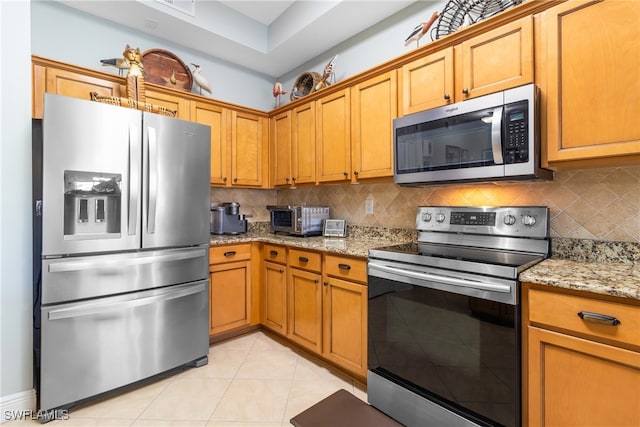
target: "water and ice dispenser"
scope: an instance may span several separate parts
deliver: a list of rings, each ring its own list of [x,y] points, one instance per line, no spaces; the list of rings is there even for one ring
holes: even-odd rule
[[[64,239],[108,238],[121,236],[121,190],[122,178],[121,174],[114,174],[97,172],[64,171]]]

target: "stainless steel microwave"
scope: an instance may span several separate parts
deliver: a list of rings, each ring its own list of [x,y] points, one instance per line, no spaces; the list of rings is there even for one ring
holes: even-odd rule
[[[329,207],[295,206],[266,206],[270,213],[270,231],[273,233],[281,233],[296,236],[314,236],[322,234],[323,221],[329,218]]]
[[[394,182],[400,185],[415,186],[449,183],[509,180],[552,179],[553,172],[540,167],[540,152],[538,108],[538,88],[531,84],[461,102],[420,112],[395,119],[393,123],[394,163]]]

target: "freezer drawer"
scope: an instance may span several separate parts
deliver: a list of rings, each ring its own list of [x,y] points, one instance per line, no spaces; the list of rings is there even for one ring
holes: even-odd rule
[[[40,397],[40,409],[45,410],[57,408],[143,379],[206,356],[209,348],[208,323],[208,281],[204,280],[193,283],[74,303],[56,305],[42,308],[42,339]]]
[[[106,255],[97,255],[43,260],[42,305],[72,301],[116,294],[202,280],[208,278],[208,245],[197,247],[154,251],[134,252]]]

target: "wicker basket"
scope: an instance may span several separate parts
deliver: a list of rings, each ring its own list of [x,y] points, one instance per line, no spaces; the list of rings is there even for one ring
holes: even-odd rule
[[[322,79],[322,75],[316,72],[305,72],[300,74],[295,81],[294,86],[291,92],[290,97],[291,101],[301,98],[315,91],[316,86]]]

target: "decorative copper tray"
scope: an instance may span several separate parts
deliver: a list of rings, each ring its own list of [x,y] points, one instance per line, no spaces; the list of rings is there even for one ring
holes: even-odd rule
[[[168,87],[180,90],[187,92],[191,92],[193,80],[192,75],[190,70],[181,59],[174,54],[166,50],[160,49],[149,49],[142,54],[142,60],[145,72],[145,80],[151,83]]]

